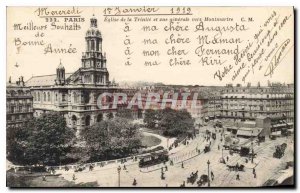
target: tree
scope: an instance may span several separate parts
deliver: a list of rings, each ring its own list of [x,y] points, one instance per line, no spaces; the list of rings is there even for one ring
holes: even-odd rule
[[[118,158],[130,155],[133,151],[141,147],[141,136],[139,132],[138,127],[130,122],[129,120],[124,118],[117,117],[112,120],[108,120],[102,121],[92,126],[87,127],[83,130],[82,135],[86,143],[90,157],[90,161],[95,161],[111,159]]]
[[[148,128],[155,128],[157,127],[157,123],[161,120],[161,116],[162,110],[159,110],[147,109],[145,112],[144,122]]]
[[[107,114],[106,115],[107,119],[111,119],[115,117],[114,116],[112,112],[111,112]]]
[[[179,111],[168,108],[162,110],[161,115],[162,115],[158,125],[164,132],[164,135],[168,136],[177,137],[181,135],[187,135],[189,131],[193,131],[194,124],[194,120],[189,113],[185,110],[179,110]]]
[[[133,119],[133,117],[132,110],[130,109],[125,108],[123,109],[118,109],[117,114],[116,112],[116,117],[119,117],[129,119]]]
[[[13,159],[10,161],[16,162],[22,164],[27,164],[32,165],[36,164],[53,165],[57,165],[66,159],[66,156],[72,147],[75,134],[74,130],[66,126],[65,118],[61,114],[57,113],[47,113],[38,118],[34,118],[26,123],[21,128],[14,130],[16,131],[10,135],[14,135],[16,141],[14,150],[10,150],[10,154],[9,158]],[[17,158],[19,160],[14,160]]]

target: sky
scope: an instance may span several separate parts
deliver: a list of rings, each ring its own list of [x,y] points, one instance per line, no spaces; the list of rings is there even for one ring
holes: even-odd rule
[[[249,82],[254,85],[259,81],[262,85],[266,85],[268,80],[272,82],[294,83],[293,17],[289,19],[283,29],[276,37],[273,44],[277,43],[277,49],[285,39],[289,38],[290,42],[282,59],[271,77],[265,77],[263,71],[250,72],[244,83],[241,76],[235,80],[232,80],[233,71],[239,70],[235,68],[221,81],[213,75],[219,70],[223,70],[224,65],[203,65],[199,63],[200,59],[194,52],[198,46],[196,38],[200,35],[208,35],[212,37],[218,32],[195,32],[195,26],[199,23],[191,20],[191,18],[203,18],[207,17],[216,18],[233,18],[233,22],[216,22],[206,23],[210,26],[218,26],[234,25],[243,18],[252,17],[254,21],[246,24],[248,30],[244,32],[223,33],[222,38],[229,38],[240,37],[243,42],[239,45],[240,49],[246,45],[247,40],[251,39],[261,26],[271,14],[275,10],[280,19],[292,13],[292,8],[223,8],[192,8],[192,16],[188,22],[178,22],[179,26],[188,26],[189,31],[177,32],[179,31],[165,31],[164,27],[169,26],[169,22],[157,22],[153,21],[133,22],[109,22],[105,21],[104,9],[108,7],[76,7],[84,21],[76,23],[81,26],[81,30],[50,30],[51,22],[46,23],[46,19],[38,16],[36,10],[40,7],[10,7],[7,11],[7,81],[11,75],[13,82],[20,76],[24,76],[26,81],[33,76],[55,74],[57,67],[61,61],[65,68],[67,73],[76,71],[81,65],[81,56],[85,49],[85,41],[84,36],[90,24],[90,19],[93,13],[98,20],[98,27],[102,33],[103,41],[103,50],[106,54],[107,60],[107,67],[110,73],[110,80],[114,79],[118,82],[131,81],[140,81],[161,82],[166,84],[219,85],[224,85],[228,83],[236,84],[241,83],[245,85]],[[174,46],[177,51],[183,49],[188,52],[187,56],[178,56],[177,59],[187,60],[191,60],[191,65],[185,66],[169,66],[170,59],[174,59],[175,57],[167,55],[167,51]],[[37,30],[32,31],[28,30],[14,30],[14,25],[19,23],[23,24],[32,23],[37,26],[48,24],[48,29],[38,31],[45,34],[43,37],[36,37],[38,32]],[[65,54],[44,53],[44,48],[50,44],[54,48],[75,48],[77,53]],[[191,43],[187,44],[183,43],[166,44],[166,39],[169,39],[172,33],[174,37],[185,38],[189,38]],[[132,53],[129,60],[133,65],[126,66],[127,57],[125,53],[127,46],[123,44],[126,39],[130,39],[132,43],[129,48]],[[19,49],[18,47],[21,40],[25,44],[31,41],[43,41],[45,45],[37,46],[22,45]],[[226,61],[225,66],[234,65],[233,56],[222,55],[221,60]],[[144,56],[142,51],[152,51],[159,51],[159,56]],[[156,26],[159,30],[148,32],[142,31],[143,26]],[[159,42],[154,45],[145,44],[141,43],[148,38],[155,39]],[[217,45],[208,48],[216,48],[221,47],[225,49],[234,49],[235,45]],[[144,66],[145,61],[157,61],[161,64],[157,66]],[[49,11],[72,9],[72,7],[49,7]],[[160,8],[160,13],[170,13],[170,7]],[[58,18],[60,22],[56,24],[60,26],[65,25],[64,18]],[[262,65],[265,70],[270,62],[263,62]],[[131,31],[123,32],[127,24]],[[73,25],[74,22],[70,21],[65,24]],[[174,18],[166,16],[167,19]],[[145,19],[147,17],[137,17]]]

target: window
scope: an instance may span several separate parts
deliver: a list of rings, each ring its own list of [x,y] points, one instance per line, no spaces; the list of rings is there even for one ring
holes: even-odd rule
[[[11,113],[14,113],[15,111],[15,106],[12,106],[11,109]]]
[[[77,93],[74,92],[73,94],[74,96],[74,103],[78,103],[78,97]]]
[[[63,92],[62,97],[62,101],[66,101],[66,96]]]
[[[43,96],[43,101],[46,101],[46,93],[44,91]]]
[[[20,104],[19,108],[19,112],[22,112],[22,106]]]
[[[26,108],[26,112],[30,112],[30,105],[27,105]]]
[[[48,97],[48,100],[50,103],[51,99],[50,92],[47,93]]]

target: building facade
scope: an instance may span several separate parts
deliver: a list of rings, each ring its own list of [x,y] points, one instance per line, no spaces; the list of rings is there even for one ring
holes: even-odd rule
[[[20,76],[19,81],[15,82],[17,83],[12,83],[10,79],[8,83],[7,82],[6,93],[6,123],[8,128],[11,127],[18,127],[22,125],[25,121],[32,118],[33,116],[33,98],[30,92],[30,91],[29,87],[26,87],[22,76],[21,78]]]
[[[97,105],[98,96],[105,92],[111,93],[120,92],[120,89],[109,81],[109,73],[106,66],[106,58],[105,54],[102,50],[102,37],[97,25],[97,19],[94,17],[90,19],[90,27],[87,31],[85,37],[86,51],[82,54],[81,67],[73,73],[65,73],[65,69],[61,61],[56,70],[56,74],[41,76],[34,76],[27,81],[26,83],[30,88],[33,98],[34,116],[38,116],[44,113],[54,111],[59,112],[66,118],[67,126],[68,126],[77,130],[77,135],[79,135],[81,129],[107,118],[109,113],[113,115],[116,113],[116,108],[100,109]],[[112,101],[103,101],[107,104]]]
[[[270,117],[272,124],[285,123],[294,123],[294,84],[286,85],[278,83],[269,83],[268,86],[260,86],[259,84],[256,86],[252,86],[249,84],[246,86],[241,86],[239,83],[236,87],[229,83],[226,87],[223,87],[220,93],[207,99],[204,105],[203,112],[203,120],[209,120],[210,116],[213,119],[218,118],[222,120],[230,121],[235,122],[254,121],[258,117]]]

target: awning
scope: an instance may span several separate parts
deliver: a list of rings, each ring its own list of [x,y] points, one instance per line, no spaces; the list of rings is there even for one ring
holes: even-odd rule
[[[281,136],[281,131],[275,131],[277,132],[273,132],[269,135],[276,136]]]
[[[225,129],[235,130],[239,129],[237,127],[233,126],[224,126]]]
[[[247,128],[241,127],[243,128],[239,128],[237,132],[237,135],[241,136],[256,137],[259,135],[262,130],[262,128]]]
[[[275,128],[284,127],[287,125],[285,124],[276,124],[271,127]]]

